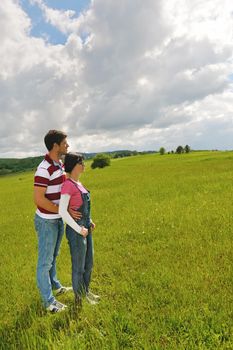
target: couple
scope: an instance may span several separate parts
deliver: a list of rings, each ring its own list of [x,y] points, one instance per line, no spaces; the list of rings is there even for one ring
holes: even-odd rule
[[[84,157],[80,154],[67,152],[69,146],[67,142],[67,135],[61,131],[51,130],[45,136],[44,141],[48,152],[43,160],[39,165],[35,174],[34,183],[34,200],[37,207],[35,218],[35,227],[38,237],[38,250],[37,283],[44,305],[48,311],[53,313],[63,311],[67,306],[57,301],[53,294],[53,289],[56,296],[63,294],[73,289],[75,297],[75,303],[80,308],[84,296],[90,304],[96,304],[100,297],[90,292],[89,287],[93,263],[93,251],[92,232],[95,226],[90,217],[90,192],[80,183],[79,178],[84,170]],[[58,254],[64,230],[63,220],[67,223],[66,230],[66,234],[70,249],[72,266],[72,288],[63,286],[58,279],[56,273],[56,258]],[[66,177],[63,170],[63,164],[59,161],[60,157],[65,155],[64,165]]]

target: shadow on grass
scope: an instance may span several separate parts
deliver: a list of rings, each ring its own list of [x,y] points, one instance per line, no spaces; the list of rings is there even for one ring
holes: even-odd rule
[[[59,339],[60,333],[69,333],[70,323],[75,321],[76,324],[80,319],[81,310],[76,308],[73,304],[70,304],[66,311],[60,313],[52,314],[47,312],[42,306],[39,300],[34,303],[25,307],[25,309],[17,314],[15,320],[10,324],[2,324],[0,327],[0,350],[21,349],[54,349],[54,342]]]

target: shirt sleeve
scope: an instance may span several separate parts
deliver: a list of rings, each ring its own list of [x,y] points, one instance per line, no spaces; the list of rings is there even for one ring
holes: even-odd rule
[[[68,194],[61,194],[61,196],[59,204],[59,214],[66,223],[78,233],[81,234],[81,226],[77,224],[73,218],[71,216],[68,211],[68,207],[70,199],[70,195]]]
[[[74,185],[69,181],[65,181],[62,186],[61,190],[61,194],[69,194],[71,196],[73,193],[74,191],[74,187],[73,189]]]
[[[34,186],[43,187],[47,188],[48,185],[50,180],[50,175],[47,169],[42,168],[38,168],[35,174],[34,179]]]

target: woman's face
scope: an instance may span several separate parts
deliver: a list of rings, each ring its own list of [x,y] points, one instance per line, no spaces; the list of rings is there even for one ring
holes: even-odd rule
[[[84,172],[85,168],[85,165],[83,161],[82,164],[76,164],[72,171],[72,174],[75,176],[77,176]]]

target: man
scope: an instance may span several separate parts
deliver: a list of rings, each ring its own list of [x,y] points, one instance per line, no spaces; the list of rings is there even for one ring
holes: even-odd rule
[[[37,276],[37,283],[44,305],[49,312],[59,312],[65,309],[66,305],[59,302],[55,299],[52,290],[55,290],[57,296],[73,289],[69,287],[62,286],[56,275],[56,261],[64,231],[64,225],[60,215],[58,215],[61,186],[65,179],[63,172],[63,167],[59,159],[61,156],[66,154],[69,146],[67,142],[67,135],[61,131],[54,130],[50,130],[46,135],[44,139],[45,144],[48,150],[48,153],[38,167],[34,179],[34,200],[37,207],[35,218],[35,227],[38,237],[38,253]],[[80,218],[80,215],[70,210],[70,214],[75,218]]]

